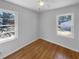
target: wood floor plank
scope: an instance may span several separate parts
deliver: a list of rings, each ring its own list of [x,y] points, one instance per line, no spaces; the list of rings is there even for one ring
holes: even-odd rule
[[[10,55],[4,58],[5,59],[79,59],[79,53],[74,51],[72,51],[63,47],[59,46],[55,44],[53,44],[44,40],[40,39],[32,43],[27,46],[25,46],[25,47]]]

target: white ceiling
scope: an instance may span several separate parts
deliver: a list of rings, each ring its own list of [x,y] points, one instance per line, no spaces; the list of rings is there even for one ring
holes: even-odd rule
[[[79,3],[79,0],[44,0],[45,4],[45,5],[41,7],[39,6],[37,2],[39,0],[4,0],[15,4],[17,4],[24,7],[29,8],[34,10],[39,11],[39,7],[41,8],[41,12],[42,11],[53,9],[60,8],[66,6],[68,6],[74,4]]]

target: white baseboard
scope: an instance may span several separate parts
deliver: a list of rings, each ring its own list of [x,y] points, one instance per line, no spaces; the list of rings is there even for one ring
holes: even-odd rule
[[[34,39],[36,40],[33,40],[29,42],[28,43],[23,45],[20,47],[19,47],[15,50],[14,50],[1,58],[0,59],[2,59],[9,55],[13,53],[26,46],[39,39]]]
[[[42,37],[40,38],[47,41],[58,45],[71,50],[77,52],[79,52],[79,50],[72,48],[67,46],[54,41],[46,40],[47,39]]]
[[[33,41],[26,43],[28,44],[25,44],[22,46],[11,52],[4,56],[3,57],[3,58],[13,53],[26,46],[33,42],[39,39],[41,39],[45,40],[47,38],[39,37],[41,38],[37,38],[36,40],[31,40]],[[74,51],[79,52],[79,50],[75,49],[72,48],[61,44],[57,42],[54,42],[53,40],[53,42],[49,40],[46,40],[47,41],[61,46],[71,50]]]

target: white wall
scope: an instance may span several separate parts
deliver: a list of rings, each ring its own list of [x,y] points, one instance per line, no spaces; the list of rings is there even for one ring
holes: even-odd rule
[[[37,22],[38,16],[37,12],[31,10],[26,8],[20,7],[20,6],[9,3],[8,2],[0,1],[0,9],[12,10],[18,13],[18,39],[13,40],[2,44],[0,44],[0,50],[1,54],[0,52],[0,57],[6,56],[7,55],[15,51],[17,50],[15,49],[17,49],[24,46],[25,45],[26,45],[31,42],[35,40],[38,36],[38,31],[37,33],[38,29],[37,31],[38,23]]]
[[[41,24],[40,22],[41,30],[40,28],[41,36],[39,36],[46,40],[56,44],[58,44],[67,48],[70,48],[71,49],[79,52],[79,36],[78,38],[79,32],[79,4],[75,4],[75,5],[70,6],[57,9],[47,11],[43,12],[42,11],[40,18],[41,16]],[[75,29],[74,33],[75,37],[74,39],[58,36],[56,33],[56,15],[65,14],[67,13],[73,13],[75,18],[74,19],[74,31]]]
[[[48,41],[58,44],[59,44],[66,47],[71,48],[73,50],[79,51],[79,45],[78,47],[79,43],[79,36],[78,38],[79,32],[78,33],[79,27],[79,25],[78,27],[79,23],[79,15],[78,17],[79,13],[79,4],[78,4],[71,6],[57,9],[44,12],[40,13],[38,13],[29,9],[24,8],[14,4],[2,1],[0,1],[0,9],[12,10],[18,13],[18,39],[13,40],[2,44],[0,44],[0,50],[1,54],[0,52],[0,57],[3,57],[11,53],[12,52],[16,51],[18,48],[23,47],[23,46],[28,44],[29,43],[33,41],[39,37],[39,36],[43,38]],[[64,38],[66,37],[61,37],[56,35],[56,15],[60,14],[64,14],[65,13],[74,13],[75,17],[75,25],[74,30],[75,28],[75,32],[74,35],[75,33],[75,37],[74,39]]]

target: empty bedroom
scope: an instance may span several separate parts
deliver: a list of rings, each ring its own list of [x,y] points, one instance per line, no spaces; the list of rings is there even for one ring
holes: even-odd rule
[[[79,0],[0,0],[0,59],[79,59]]]

